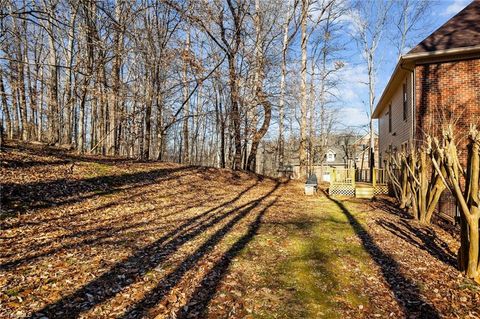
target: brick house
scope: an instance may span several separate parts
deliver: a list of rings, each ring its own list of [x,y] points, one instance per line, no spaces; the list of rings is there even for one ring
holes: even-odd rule
[[[443,123],[455,121],[457,135],[463,136],[471,123],[479,123],[480,117],[480,0],[475,0],[421,42],[405,55],[400,58],[392,75],[371,117],[378,119],[379,131],[379,166],[382,166],[388,151],[399,150],[411,141],[421,142],[426,133],[435,135],[439,133]]]
[[[480,0],[475,0],[421,42],[405,55],[400,58],[392,75],[371,117],[378,119],[379,131],[379,166],[383,166],[388,151],[400,150],[412,141],[420,145],[426,134],[435,135],[441,134],[442,124],[455,122],[455,131],[460,141],[461,155],[465,161],[465,137],[471,123],[480,125]],[[451,196],[445,192],[439,204],[439,210],[452,217],[455,211],[453,201],[446,197]]]

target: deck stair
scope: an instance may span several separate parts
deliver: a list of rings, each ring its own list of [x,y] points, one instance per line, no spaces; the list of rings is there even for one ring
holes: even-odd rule
[[[374,188],[371,184],[361,183],[356,183],[355,188],[355,197],[358,198],[366,199],[370,199],[374,197]]]

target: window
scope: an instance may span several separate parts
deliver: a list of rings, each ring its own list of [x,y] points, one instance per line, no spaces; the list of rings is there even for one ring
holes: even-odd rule
[[[388,116],[388,121],[389,133],[393,132],[392,131],[392,107],[390,103],[389,107]]]
[[[333,162],[335,159],[335,154],[332,152],[328,152],[327,155],[327,162]]]
[[[408,113],[407,106],[407,92],[406,83],[404,83],[403,86],[403,118],[406,122],[407,118],[407,111]]]

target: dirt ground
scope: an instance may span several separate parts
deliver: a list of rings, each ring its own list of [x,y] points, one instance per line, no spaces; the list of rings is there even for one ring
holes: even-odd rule
[[[328,197],[322,190],[315,196],[305,197],[301,182],[274,179],[230,170],[85,156],[81,157],[63,151],[31,145],[6,146],[0,154],[1,201],[0,234],[0,318],[261,318],[480,318],[480,287],[462,276],[455,268],[457,241],[452,234],[436,226],[422,227],[396,208],[387,197],[372,201]]]

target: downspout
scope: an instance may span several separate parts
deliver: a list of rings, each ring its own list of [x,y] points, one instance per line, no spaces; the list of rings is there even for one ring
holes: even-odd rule
[[[414,68],[412,73],[411,74],[412,79],[411,82],[412,87],[411,92],[411,114],[412,118],[411,137],[411,145],[413,145],[413,142],[415,138],[415,129],[416,115],[415,111],[416,109],[415,105],[416,101],[415,99],[416,89],[415,80],[416,82],[416,69]]]
[[[404,70],[409,71],[410,73],[411,93],[411,99],[410,97],[411,103],[411,120],[410,139],[410,145],[412,145],[413,146],[415,126],[415,74],[415,67],[413,67],[413,69],[408,68],[403,65],[402,61],[400,64],[400,68]],[[407,88],[408,90],[408,85]],[[403,56],[402,59],[403,60]]]

